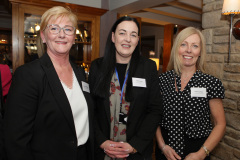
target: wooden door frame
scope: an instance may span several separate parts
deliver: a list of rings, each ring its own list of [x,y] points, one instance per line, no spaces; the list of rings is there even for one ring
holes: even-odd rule
[[[92,48],[91,61],[99,57],[100,29],[100,16],[104,14],[108,10],[84,6],[66,3],[50,1],[50,0],[10,0],[10,1],[12,5],[12,43],[13,65],[13,72],[14,72],[16,68],[24,64],[24,14],[26,13],[38,15],[42,15],[46,10],[54,6],[62,6],[66,7],[66,6],[70,7],[72,11],[76,14],[79,20],[87,21],[91,21],[92,25],[91,31],[92,39]]]

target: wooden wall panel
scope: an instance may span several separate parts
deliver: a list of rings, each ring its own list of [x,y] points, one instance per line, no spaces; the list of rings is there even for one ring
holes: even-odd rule
[[[18,49],[19,51],[18,45],[19,47],[18,42],[18,24],[19,16],[18,18],[19,12],[18,10],[19,8],[18,4],[12,4],[12,51],[13,71],[15,70],[16,66],[19,66],[19,58]]]
[[[164,28],[164,42],[163,46],[164,44],[163,49],[163,67],[162,72],[166,72],[167,67],[170,57],[171,51],[173,40],[174,24],[167,24],[169,25],[165,25]]]

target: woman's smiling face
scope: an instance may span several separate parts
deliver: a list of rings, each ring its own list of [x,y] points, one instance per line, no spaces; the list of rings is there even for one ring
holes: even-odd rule
[[[196,66],[197,61],[199,57],[201,54],[201,45],[200,36],[199,38],[198,34],[193,34],[186,38],[180,45],[179,50],[178,48],[179,58],[183,66],[188,67],[192,66]]]
[[[53,55],[60,54],[69,54],[69,52],[71,48],[74,43],[75,39],[75,33],[72,35],[68,35],[61,29],[59,33],[58,34],[54,34],[50,32],[51,27],[47,27],[42,33],[41,31],[41,35],[43,42],[47,44],[47,50],[48,54],[55,54]],[[55,20],[57,21],[53,21],[52,18],[49,20],[48,24],[55,24],[62,28],[68,26],[73,26],[73,24],[68,17],[60,17]]]
[[[125,62],[130,60],[133,52],[138,44],[139,38],[138,33],[139,31],[137,26],[135,22],[131,21],[124,21],[117,25],[117,27],[115,33],[113,31],[112,36],[112,42],[115,43],[116,51],[116,58],[117,62],[121,62],[125,61]]]

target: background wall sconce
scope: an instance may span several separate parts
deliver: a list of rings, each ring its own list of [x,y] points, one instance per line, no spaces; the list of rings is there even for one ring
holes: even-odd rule
[[[236,14],[240,14],[240,0],[224,0],[222,11],[222,14],[225,15],[230,15],[231,17],[230,29],[229,40],[229,47],[228,60],[228,64],[230,59],[231,48],[232,30],[233,32],[232,26],[233,16]]]
[[[233,34],[236,39],[240,40],[240,20],[239,20],[234,24],[233,29]]]

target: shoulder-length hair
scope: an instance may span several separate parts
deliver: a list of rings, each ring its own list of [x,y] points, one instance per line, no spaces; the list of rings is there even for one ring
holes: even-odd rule
[[[200,56],[197,61],[196,65],[196,69],[201,71],[204,72],[205,72],[205,63],[206,51],[205,40],[203,35],[199,29],[192,27],[188,27],[184,29],[183,29],[176,37],[172,47],[170,58],[167,68],[167,70],[174,70],[176,74],[181,75],[181,71],[182,65],[179,58],[179,54],[178,51],[182,42],[188,37],[194,34],[196,34],[199,36],[201,44],[200,43],[201,47]]]
[[[109,96],[110,82],[116,66],[116,49],[115,45],[112,41],[112,33],[115,33],[117,27],[121,22],[126,21],[131,21],[135,23],[137,25],[138,29],[138,35],[139,37],[140,28],[139,24],[136,19],[132,17],[124,16],[125,17],[120,17],[113,25],[108,35],[107,42],[106,41],[105,51],[102,64],[100,69],[101,73],[99,73],[100,75],[99,80],[95,86],[95,89],[93,90],[95,95],[102,96]],[[132,95],[130,93],[131,88],[132,84],[132,77],[134,74],[137,67],[138,62],[140,55],[140,46],[139,41],[135,49],[132,54],[130,62],[128,78],[127,83],[126,94],[126,100],[130,101]]]

